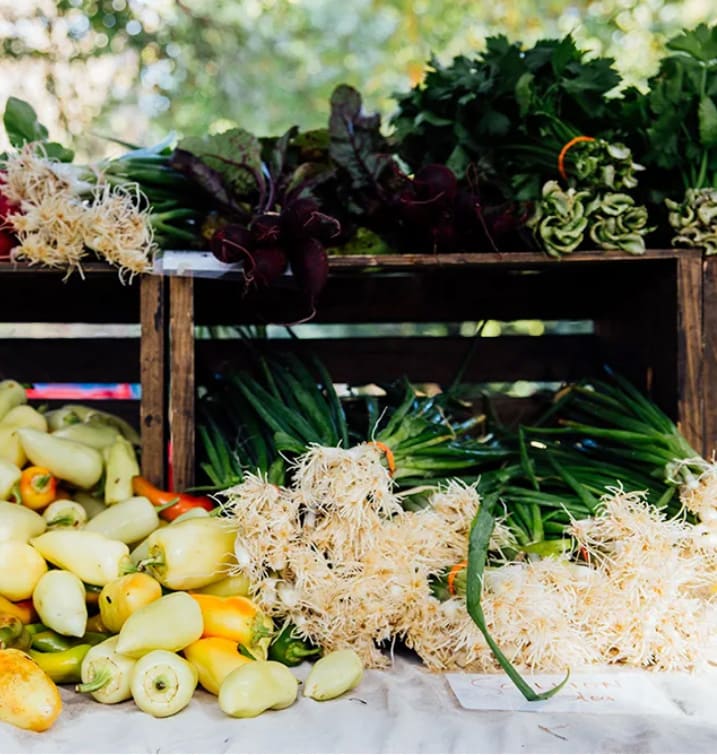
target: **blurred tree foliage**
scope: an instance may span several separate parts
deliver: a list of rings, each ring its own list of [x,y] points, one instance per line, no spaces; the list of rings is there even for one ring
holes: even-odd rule
[[[431,52],[443,62],[482,49],[486,36],[500,32],[531,45],[537,38],[573,33],[582,47],[616,57],[618,67],[629,82],[640,84],[654,71],[665,40],[681,28],[714,19],[714,0],[571,0],[414,0],[353,0],[349,3],[327,0],[0,0],[0,38],[3,72],[0,82],[0,103],[11,93],[31,101],[56,138],[69,139],[85,153],[108,152],[108,143],[92,135],[98,133],[143,143],[157,141],[170,130],[197,134],[239,124],[259,134],[276,133],[293,124],[305,127],[323,125],[328,115],[328,97],[334,85],[345,81],[361,89],[367,106],[388,116],[393,108],[392,92],[404,91],[420,80]]]

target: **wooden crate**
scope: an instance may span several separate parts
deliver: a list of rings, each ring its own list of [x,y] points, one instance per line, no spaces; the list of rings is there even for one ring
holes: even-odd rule
[[[165,365],[165,281],[158,277],[147,276],[128,285],[121,285],[115,268],[98,263],[86,264],[84,281],[77,273],[63,281],[63,273],[43,268],[2,262],[0,266],[0,279],[4,294],[0,298],[0,320],[5,323],[18,323],[16,337],[0,338],[0,379],[10,378],[29,383],[141,383],[141,400],[81,401],[121,415],[140,430],[143,445],[142,472],[158,482],[164,481],[164,464],[166,456]],[[139,332],[131,336],[81,338],[40,336],[35,328],[34,337],[26,337],[26,323],[117,325],[139,324]]]
[[[320,298],[315,323],[465,322],[492,319],[588,320],[594,323],[594,332],[576,335],[515,336],[482,339],[465,379],[477,382],[517,381],[561,382],[597,374],[606,362],[630,378],[675,419],[696,449],[702,450],[706,441],[703,390],[703,264],[699,251],[651,250],[639,257],[618,253],[576,253],[558,260],[531,253],[479,254],[331,258],[329,283]],[[242,284],[231,280],[176,277],[169,279],[169,384],[168,407],[174,485],[179,488],[193,484],[195,471],[195,394],[197,373],[236,355],[236,345],[229,341],[195,340],[195,326],[293,321],[306,313],[290,278],[274,291],[242,296]],[[453,336],[442,338],[367,338],[336,340],[281,341],[284,348],[313,350],[325,363],[336,382],[386,381],[405,374],[414,381],[443,383],[452,376],[466,353],[468,339]]]

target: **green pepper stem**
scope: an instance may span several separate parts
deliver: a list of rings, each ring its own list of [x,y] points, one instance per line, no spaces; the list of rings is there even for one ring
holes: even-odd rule
[[[96,673],[88,682],[82,683],[75,686],[75,691],[81,693],[89,693],[97,691],[109,683],[112,677],[111,672],[105,668]]]

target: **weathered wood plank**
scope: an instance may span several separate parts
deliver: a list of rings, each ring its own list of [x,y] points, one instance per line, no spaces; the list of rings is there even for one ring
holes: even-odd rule
[[[703,329],[704,349],[703,372],[704,416],[704,453],[709,456],[717,451],[717,295],[717,257],[706,257],[703,263]]]
[[[194,280],[189,277],[174,277],[170,279],[169,301],[170,323],[169,331],[170,343],[170,373],[169,378],[170,396],[169,403],[172,486],[177,490],[183,490],[192,485],[194,481],[195,453],[195,361],[194,338]]]
[[[166,349],[167,345],[166,300],[166,283],[163,278],[148,276],[142,279],[141,286],[140,321],[141,325],[141,343],[139,364],[141,376],[140,432],[142,441],[142,471],[144,476],[160,487],[166,482],[165,467],[167,447]]]
[[[677,258],[677,302],[678,326],[677,393],[679,428],[688,441],[698,452],[703,450],[705,444],[704,423],[705,398],[703,372],[703,280],[702,261],[699,257],[685,255]]]

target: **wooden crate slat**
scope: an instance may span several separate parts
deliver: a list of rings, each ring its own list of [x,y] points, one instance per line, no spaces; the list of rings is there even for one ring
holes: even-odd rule
[[[170,371],[169,379],[170,393],[169,407],[171,447],[172,485],[174,489],[182,490],[192,485],[194,479],[195,447],[195,360],[194,337],[194,290],[192,278],[175,277],[170,279],[169,302],[170,319],[169,323],[170,353],[169,367]]]
[[[704,348],[703,371],[704,420],[704,438],[703,451],[709,457],[717,451],[717,273],[717,257],[705,257],[703,264],[703,279],[704,283],[703,298],[703,330]]]
[[[68,338],[52,339],[31,338],[27,339],[0,339],[0,377],[13,378],[22,382],[138,382],[140,378],[139,369],[140,339],[117,338],[107,339],[72,339]]]
[[[701,348],[690,348],[691,344],[702,346],[703,340],[703,280],[702,259],[684,256],[678,258],[677,280],[678,322],[678,333],[677,394],[679,427],[683,435],[698,452],[702,452],[705,446],[704,425],[705,396],[703,374],[703,354]]]
[[[308,339],[304,340],[274,340],[270,342],[272,351],[302,354],[314,353],[325,365],[335,382],[348,382],[355,385],[393,380],[405,375],[413,381],[446,384],[452,381],[470,350],[473,339],[462,337],[391,337],[383,338]],[[513,336],[480,339],[464,377],[466,382],[484,382],[524,380],[558,382],[596,374],[601,362],[599,343],[594,335],[550,335],[541,337]],[[230,340],[196,341],[196,359],[203,369],[214,369],[226,362],[236,361],[241,349],[239,344]]]
[[[166,415],[166,354],[167,348],[166,325],[166,281],[160,277],[147,276],[142,279],[140,315],[141,331],[140,365],[142,389],[139,422],[140,433],[142,441],[142,474],[158,486],[164,486],[166,479],[166,461],[167,455],[168,419]]]

